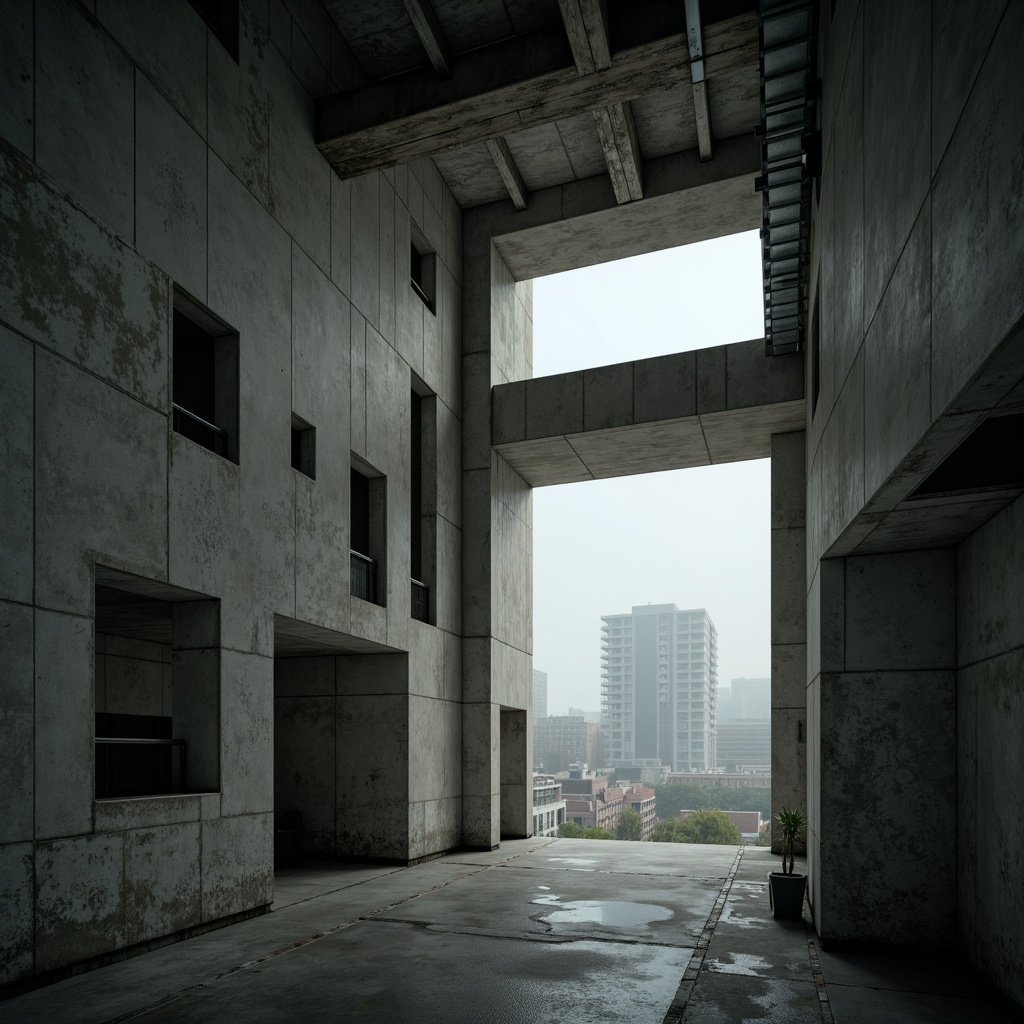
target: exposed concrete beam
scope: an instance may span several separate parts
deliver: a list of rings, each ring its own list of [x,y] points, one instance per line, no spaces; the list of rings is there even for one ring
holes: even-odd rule
[[[442,29],[428,0],[402,0],[416,32],[419,37],[438,78],[443,80],[452,77],[452,59],[450,49]]]
[[[619,103],[594,111],[594,116],[616,198],[619,204],[643,198],[643,171],[642,158],[630,103]]]
[[[698,147],[702,162],[712,159],[712,131],[707,89],[707,80],[703,47],[703,36],[700,17],[700,7],[699,0],[685,0],[685,8],[696,128],[698,137]]]
[[[492,240],[516,280],[528,279],[757,228],[762,224],[762,200],[752,185],[761,168],[759,141],[752,135],[720,141],[714,162],[701,163],[697,149],[644,161],[645,195],[641,201],[619,206],[606,174],[530,192],[530,209],[517,213],[504,200],[464,211],[464,239],[480,235]]]
[[[316,136],[320,148],[340,176],[348,177],[631,100],[651,91],[691,83],[687,35],[673,34],[616,53],[609,68],[580,77],[561,28],[518,37],[459,56],[450,81],[438,82],[423,68],[374,85],[322,100],[317,103]],[[704,59],[709,76],[757,65],[758,31],[756,15],[747,14],[708,26],[704,40]]]
[[[504,138],[499,138],[487,140],[488,148],[513,203],[518,211],[526,210],[527,205],[527,191],[519,170]]]
[[[804,366],[799,357],[777,361],[764,355],[762,341],[757,340],[499,385],[492,389],[492,445],[533,487],[769,457],[772,435],[803,429],[805,423]]]
[[[561,14],[578,72],[582,75],[609,68],[612,62],[607,32],[607,3],[602,0],[558,0]]]

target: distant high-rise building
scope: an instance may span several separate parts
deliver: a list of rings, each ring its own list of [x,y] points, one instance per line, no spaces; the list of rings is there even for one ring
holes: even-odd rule
[[[674,604],[634,606],[631,614],[602,616],[602,729],[605,733],[610,764],[656,758],[676,771],[703,771],[716,765],[717,661],[717,632],[705,609],[679,610]]]
[[[533,697],[532,710],[534,726],[539,721],[547,716],[547,686],[548,676],[546,672],[533,669]]]
[[[729,688],[720,690],[717,735],[717,766],[731,769],[752,766],[767,766],[770,762],[771,736],[771,681],[765,678],[755,679],[740,678],[732,680]]]
[[[535,768],[549,774],[565,771],[573,764],[593,764],[597,758],[599,725],[585,720],[580,716],[549,716],[534,722],[534,756]]]

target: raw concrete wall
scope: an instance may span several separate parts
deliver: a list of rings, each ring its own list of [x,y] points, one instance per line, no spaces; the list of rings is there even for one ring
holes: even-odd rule
[[[957,729],[958,733],[957,878],[957,932],[960,945],[976,967],[988,975],[1017,1005],[1024,1006],[1024,873],[1021,869],[1021,854],[1024,844],[1024,640],[1024,499],[1018,499],[961,545],[957,552]]]
[[[402,762],[393,803],[350,812],[384,827],[388,854],[410,859],[456,845],[461,778],[448,743],[459,732],[461,591],[461,213],[433,165],[424,162],[342,183],[332,174],[312,138],[313,97],[359,84],[361,76],[321,4],[240,4],[240,60],[233,60],[185,0],[146,4],[123,0],[85,5],[66,0],[0,4],[0,269],[0,376],[6,424],[1,446],[5,545],[0,555],[0,619],[4,624],[2,772],[7,804],[0,829],[1,983],[267,904],[272,897],[273,687],[275,615],[409,653],[406,691],[373,694],[365,717],[388,738],[396,715],[405,738],[392,752]],[[210,596],[219,606],[214,793],[107,803],[93,800],[93,716],[115,662],[92,637],[95,564]],[[171,309],[177,286],[239,332],[239,463],[219,458],[171,430]],[[409,390],[413,374],[437,397],[435,626],[409,622]],[[348,544],[350,452],[372,465],[387,479],[385,608],[350,598]],[[412,292],[408,279],[411,223],[437,252],[436,315]],[[318,429],[315,482],[290,466],[289,427],[293,412]],[[443,724],[436,736],[409,738],[408,722]]]
[[[820,391],[809,395],[807,432],[808,746],[809,863],[815,920],[823,938],[920,944],[955,944],[954,925],[972,914],[952,896],[958,885],[949,824],[970,805],[951,796],[973,764],[964,681],[980,694],[979,669],[957,666],[955,607],[967,565],[972,574],[968,592],[980,596],[1000,579],[996,557],[984,569],[973,553],[983,542],[965,542],[957,571],[954,554],[956,515],[939,503],[906,512],[901,528],[876,543],[877,554],[846,558],[1013,383],[1007,371],[997,396],[963,397],[1024,315],[1024,284],[1017,270],[1024,255],[1024,219],[1016,170],[1024,159],[1024,94],[1019,86],[1019,46],[1024,34],[1024,7],[999,1],[981,4],[864,1],[822,6],[819,46],[823,172],[815,192],[810,308],[816,310],[820,356],[809,345],[807,381],[820,377]],[[991,768],[1015,769],[1000,726],[990,740]],[[1003,848],[996,821],[978,823],[977,849]],[[999,920],[991,941],[1006,949],[1020,923]],[[1015,543],[1006,524],[978,531],[1004,544]],[[1000,964],[986,960],[974,945],[974,959],[999,984]],[[869,876],[882,887],[873,894],[861,884]],[[904,820],[902,806],[918,808]]]
[[[167,645],[97,633],[95,640],[95,712],[156,716],[172,716],[171,648]]]
[[[956,787],[955,558],[952,548],[823,561],[820,671],[811,679],[808,702],[815,729],[808,765],[812,798],[808,846],[813,879],[811,895],[815,922],[823,942],[849,941],[918,946],[951,946],[956,915],[956,845],[952,824],[956,814]]]

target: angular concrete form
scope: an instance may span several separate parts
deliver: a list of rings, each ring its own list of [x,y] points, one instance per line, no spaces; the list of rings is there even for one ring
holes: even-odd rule
[[[757,4],[704,0],[699,6],[705,80],[694,76],[682,5],[565,3],[353,5],[315,0],[239,0],[236,17],[206,23],[187,0],[13,0],[0,6],[0,651],[0,897],[0,985],[22,985],[265,910],[272,900],[275,850],[410,864],[461,846],[489,848],[531,831],[532,487],[753,458],[771,457],[773,803],[808,807],[809,902],[822,943],[923,947],[965,959],[1024,1008],[1021,650],[1024,369],[1022,5],[851,1],[816,5],[821,171],[810,184],[805,355],[767,359],[758,341],[532,379],[534,277],[762,226]],[[117,768],[125,739],[153,751],[147,770]]]

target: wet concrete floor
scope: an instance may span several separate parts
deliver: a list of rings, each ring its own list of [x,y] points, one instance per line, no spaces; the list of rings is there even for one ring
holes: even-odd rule
[[[1011,1019],[979,995],[966,976],[958,977],[945,965],[822,954],[805,922],[775,922],[767,905],[766,874],[777,860],[765,849],[536,839],[505,842],[494,852],[455,854],[412,868],[314,865],[277,874],[274,910],[265,916],[160,949],[1,1003],[0,1021],[105,1024],[112,1022],[377,1022],[414,1021],[424,1024],[630,1022],[642,1024],[732,1024],[760,1021],[841,1024],[914,1021],[1007,1024]]]

